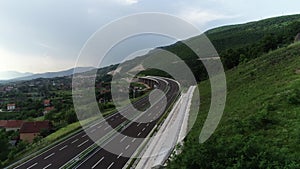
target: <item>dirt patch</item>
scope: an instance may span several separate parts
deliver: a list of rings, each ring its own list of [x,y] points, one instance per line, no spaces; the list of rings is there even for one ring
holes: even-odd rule
[[[300,69],[296,69],[295,73],[298,74],[300,74]]]

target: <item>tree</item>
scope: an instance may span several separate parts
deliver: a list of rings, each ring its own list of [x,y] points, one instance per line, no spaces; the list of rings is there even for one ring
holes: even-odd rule
[[[223,62],[223,63],[227,69],[230,69],[238,65],[240,60],[240,55],[238,51],[237,50],[229,49],[224,52],[226,53],[221,54]]]
[[[261,41],[261,48],[264,53],[265,51],[265,53],[275,49],[278,47],[278,38],[274,35],[272,34],[268,34],[270,35],[265,35]]]
[[[2,161],[6,160],[7,157],[9,153],[9,150],[10,146],[8,138],[4,130],[0,130],[0,146],[1,144],[0,149],[0,161]]]
[[[78,121],[76,114],[74,110],[75,109],[70,109],[66,111],[65,116],[65,121],[69,124],[73,123]]]

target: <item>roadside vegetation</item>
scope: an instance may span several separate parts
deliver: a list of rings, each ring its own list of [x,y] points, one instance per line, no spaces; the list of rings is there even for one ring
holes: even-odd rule
[[[300,98],[300,75],[299,71],[300,59],[300,43],[296,43],[270,52],[246,63],[241,64],[233,69],[226,72],[227,79],[228,93],[226,106],[223,117],[217,129],[211,138],[202,144],[199,144],[199,135],[208,111],[210,104],[210,86],[209,81],[204,81],[199,84],[201,99],[201,105],[196,122],[186,139],[181,154],[172,158],[169,162],[167,168],[173,169],[178,168],[207,168],[205,169],[213,168],[217,169],[228,168],[289,168],[293,169],[300,168],[300,162],[299,158],[300,154]]]

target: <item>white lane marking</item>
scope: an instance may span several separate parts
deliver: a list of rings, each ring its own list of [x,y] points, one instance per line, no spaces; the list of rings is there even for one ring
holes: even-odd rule
[[[75,139],[75,140],[70,143],[72,144],[78,141],[80,139]]]
[[[144,131],[146,129],[144,128],[141,130]]]
[[[66,142],[69,141],[74,138],[81,135],[83,133],[81,132],[78,133],[65,140],[61,142],[49,149],[46,151],[53,150],[55,148],[56,148]],[[19,167],[23,165],[28,163],[29,162],[24,162],[26,163],[23,163],[16,167]],[[39,157],[43,154],[41,154],[36,157]],[[106,120],[101,120],[103,121],[99,122],[100,123]]]
[[[87,136],[85,133],[82,137],[83,138]]]
[[[68,147],[68,145],[65,145],[65,146],[59,149],[59,151],[60,151]]]
[[[98,125],[98,123],[95,124],[89,127],[90,128],[92,128]]]
[[[140,123],[138,123],[137,126],[138,127],[142,124]]]
[[[124,154],[122,153],[121,152],[117,158],[118,159]]]
[[[42,168],[45,169],[51,166],[53,164],[51,163],[46,166]]]
[[[103,126],[101,125],[96,128],[101,128]]]
[[[139,134],[138,132],[138,136],[140,136],[141,135],[141,131]]]
[[[32,168],[38,164],[39,163],[34,163],[34,164],[28,167],[27,169],[28,169]]]
[[[44,158],[45,160],[49,158],[55,154],[56,153],[53,153]]]
[[[94,133],[96,130],[96,129],[94,129],[90,131],[92,132],[90,133]]]
[[[114,163],[113,161],[107,169],[110,169],[114,164]]]
[[[126,150],[131,146],[129,145],[127,145],[125,149]]]
[[[80,147],[89,141],[90,140],[87,140],[77,146],[78,147]]]
[[[149,122],[146,126],[148,127],[149,126]]]
[[[94,169],[104,158],[103,156],[97,163],[92,166],[92,169]]]
[[[136,138],[135,137],[132,141],[132,143],[135,142]]]
[[[110,126],[107,126],[104,130],[104,131],[108,129]]]
[[[120,141],[121,142],[123,142],[127,137],[128,136],[124,136]]]

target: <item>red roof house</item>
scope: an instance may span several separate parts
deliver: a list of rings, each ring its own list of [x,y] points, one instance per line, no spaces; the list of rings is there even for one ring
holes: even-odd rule
[[[7,122],[7,120],[0,120],[0,129],[3,128],[5,128],[5,126]]]
[[[19,120],[0,120],[0,128],[4,128],[7,130],[5,131],[15,130],[15,131],[20,129],[24,122],[25,121]]]
[[[51,125],[50,121],[37,121],[33,122],[24,122],[22,126],[21,125],[20,134],[20,139],[26,141],[31,142],[29,143],[33,142],[34,138],[40,135],[41,131],[44,130],[49,130],[51,129]]]
[[[55,107],[53,106],[51,107],[45,107],[44,110],[43,114],[45,115],[46,114],[55,109]]]
[[[51,100],[44,100],[44,105],[45,107],[50,106]]]

